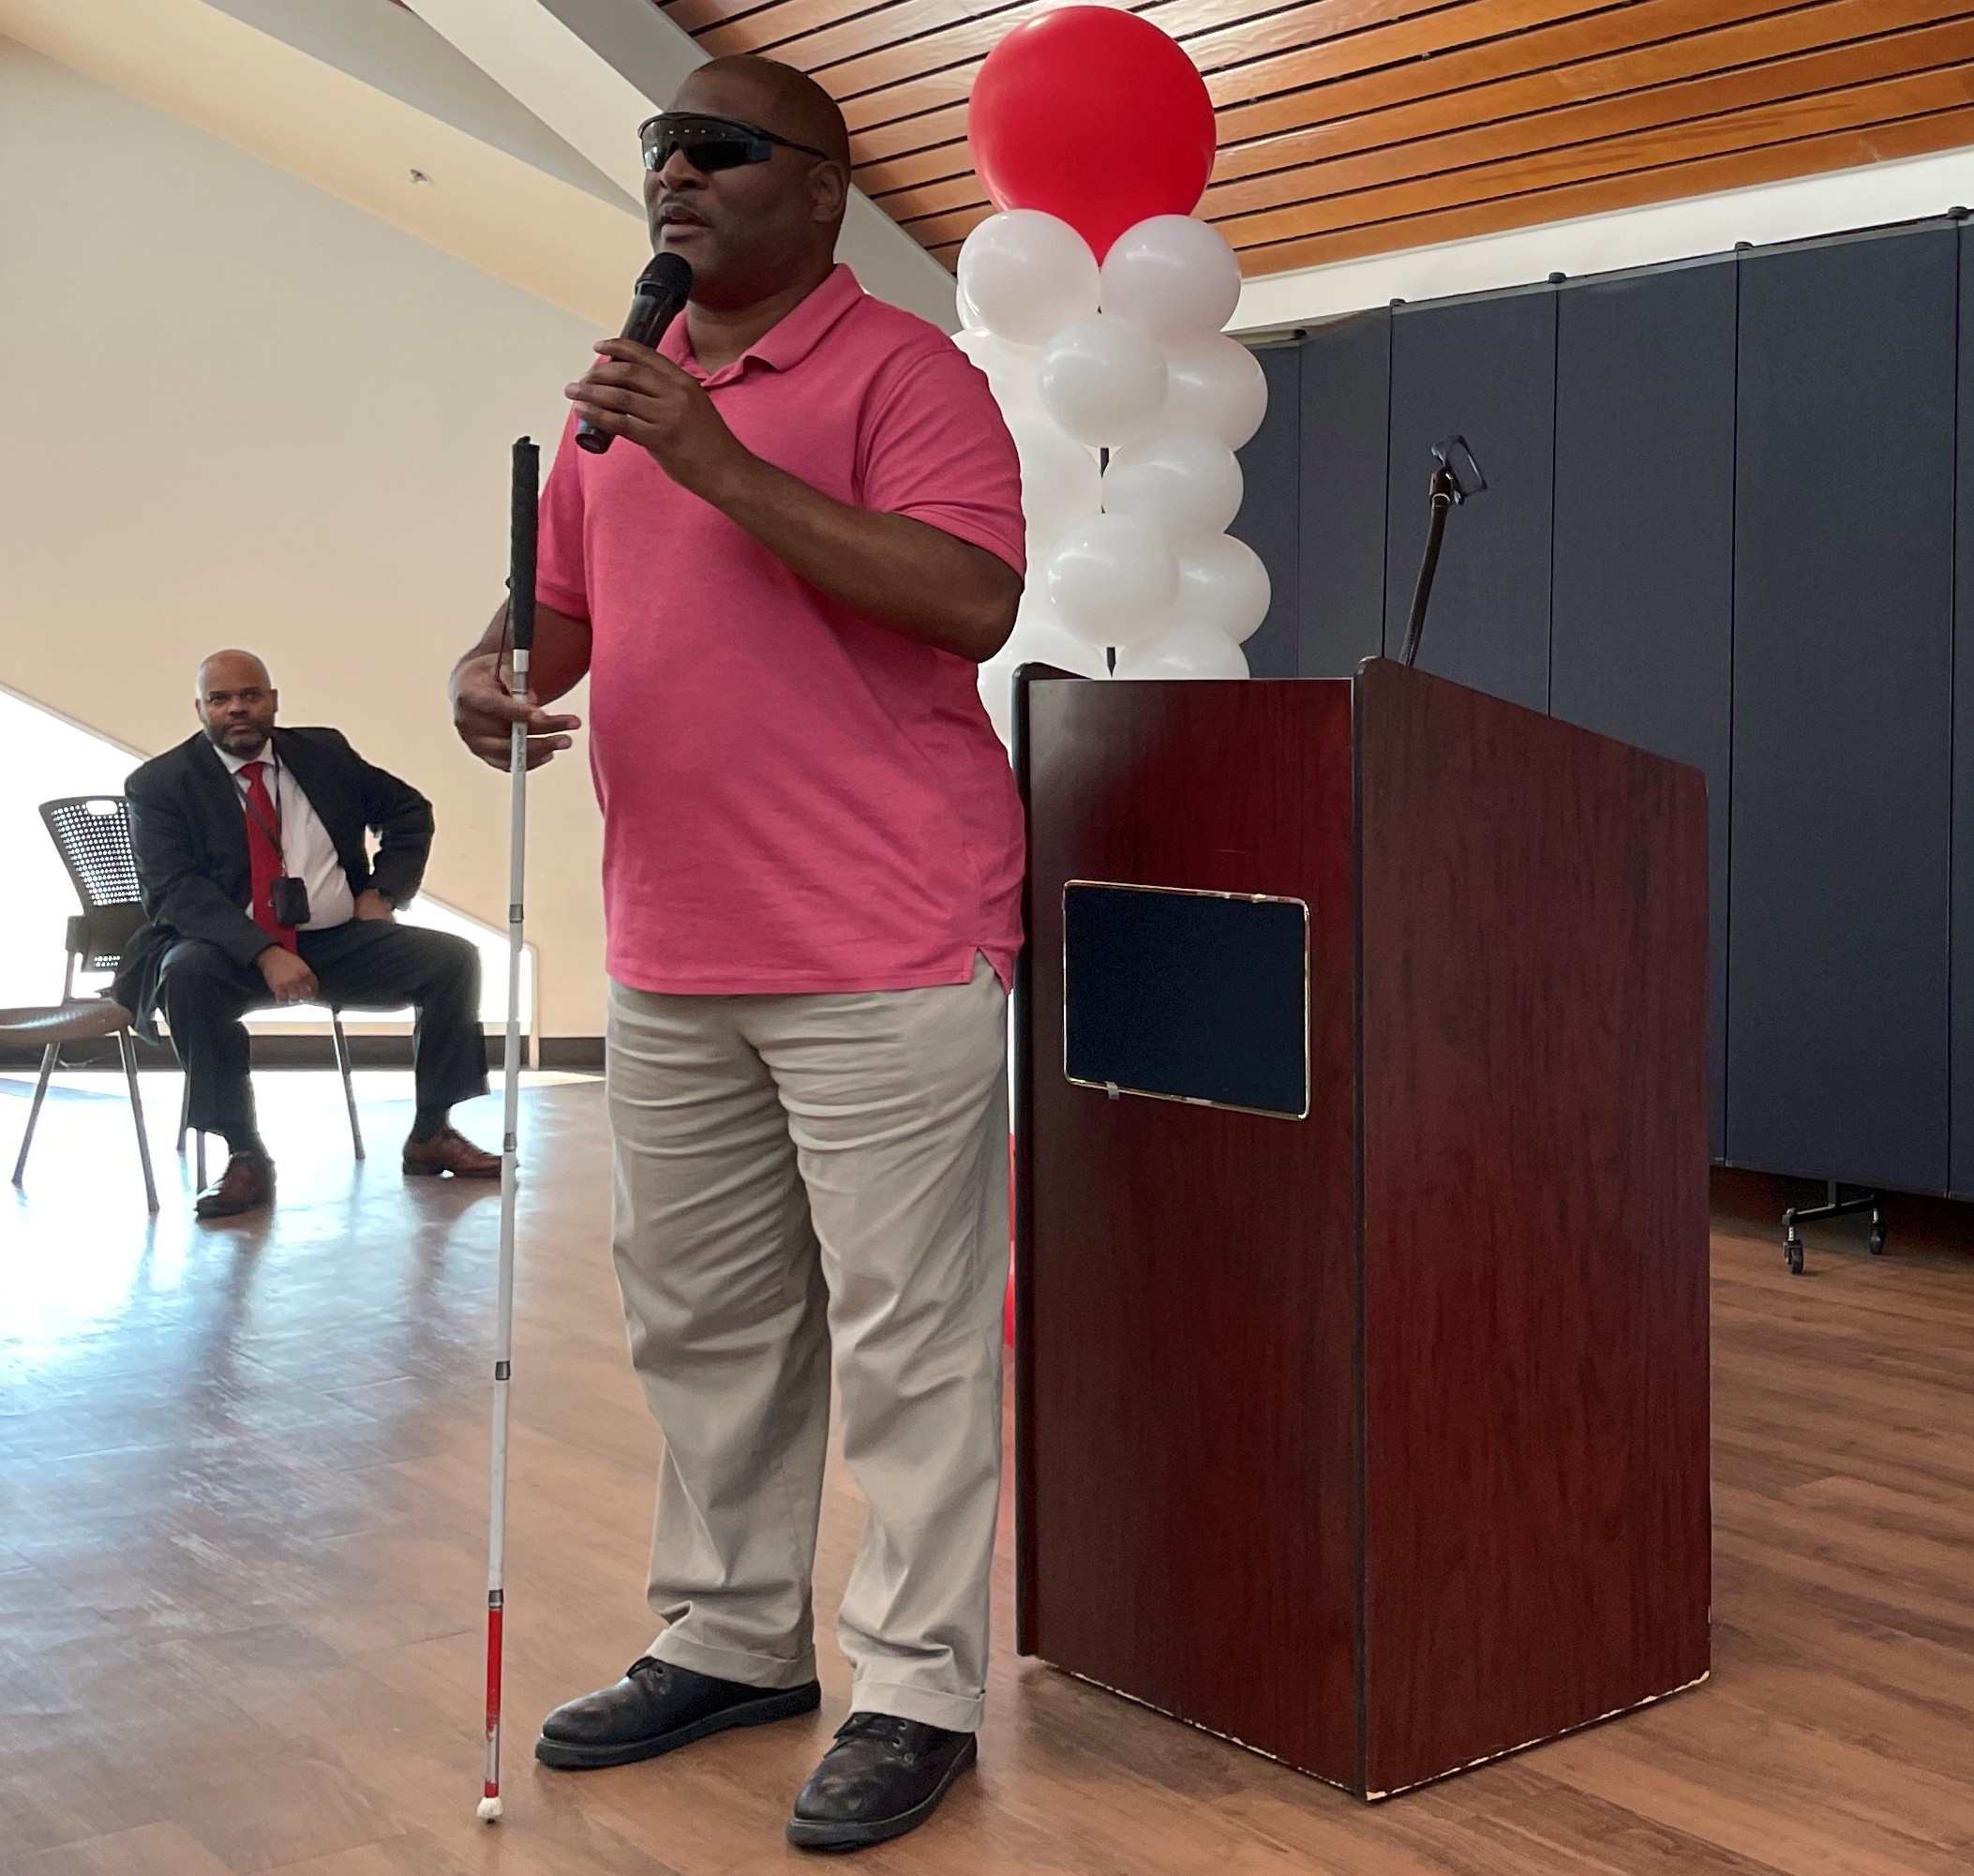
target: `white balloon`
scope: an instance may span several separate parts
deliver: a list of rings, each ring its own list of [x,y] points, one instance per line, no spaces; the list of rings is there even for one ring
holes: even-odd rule
[[[963,285],[956,282],[955,300],[956,310],[962,328],[984,329],[984,323]]]
[[[1011,687],[1013,676],[1022,665],[1035,663],[1049,665],[1087,678],[1108,675],[1103,652],[1069,633],[1048,609],[1047,603],[1032,591],[1024,593],[1015,629],[1002,650],[980,667],[979,688],[990,718],[1004,743],[1011,743]]]
[[[1013,345],[1002,338],[980,328],[968,328],[954,337],[954,343],[987,377],[997,402],[1005,412],[1039,412],[1037,373],[1040,354],[1036,349]]]
[[[1042,408],[1075,440],[1095,446],[1117,447],[1147,430],[1158,418],[1166,398],[1167,369],[1163,355],[1142,326],[1115,316],[1099,314],[1075,323],[1057,335],[1042,352],[1037,385]]]
[[[1150,644],[1119,651],[1115,677],[1133,680],[1187,679],[1246,679],[1249,674],[1245,655],[1227,636],[1197,623],[1180,623]]]
[[[980,324],[1013,343],[1033,346],[1045,343],[1061,329],[1097,311],[1099,269],[1083,237],[1059,218],[1036,210],[1015,210],[992,216],[973,229],[963,246],[957,264],[958,292],[978,310]]]
[[[1159,427],[1200,430],[1215,435],[1231,449],[1239,449],[1257,431],[1266,409],[1267,386],[1261,366],[1248,347],[1224,337],[1215,337],[1168,353],[1169,390]]]
[[[1220,534],[1238,514],[1243,493],[1242,473],[1231,451],[1214,437],[1197,431],[1159,430],[1114,453],[1102,476],[1102,506],[1106,513],[1134,515],[1159,526],[1177,551],[1189,543]]]
[[[1050,551],[1041,567],[1041,588],[1050,605],[1069,631],[1095,646],[1125,646],[1156,638],[1169,626],[1178,581],[1175,563],[1159,529],[1135,517],[1101,514],[1072,528]]]
[[[1101,484],[1097,463],[1092,454],[1038,411],[1031,414],[1015,413],[1008,423],[1021,460],[1023,507],[1033,558],[1074,524],[1098,513],[1101,504]]]
[[[1002,653],[979,667],[978,684],[980,696],[992,726],[1003,744],[1011,750],[1012,733],[1012,679],[1015,667],[1003,661]]]
[[[1108,669],[1103,651],[1069,632],[1047,608],[1045,603],[1020,621],[1005,650],[1011,649],[1017,653],[1015,663],[1043,663],[1087,677],[1107,675]]]
[[[1177,556],[1179,588],[1174,617],[1182,625],[1204,624],[1237,644],[1251,637],[1266,617],[1272,596],[1271,582],[1264,563],[1247,544],[1227,535],[1210,541],[1189,544]]]
[[[1210,225],[1185,216],[1164,215],[1140,221],[1118,237],[1107,253],[1100,271],[1099,303],[1103,311],[1138,321],[1163,345],[1174,346],[1200,341],[1219,332],[1234,314],[1241,288],[1240,267],[1229,244]]]

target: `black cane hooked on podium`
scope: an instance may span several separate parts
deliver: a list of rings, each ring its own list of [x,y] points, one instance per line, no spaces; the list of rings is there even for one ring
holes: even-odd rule
[[[486,1765],[479,1819],[491,1822],[501,1817],[500,1752],[504,1600],[504,1555],[510,1379],[514,1305],[522,961],[528,738],[526,721],[516,720],[510,728],[509,947],[503,1079],[503,1125],[492,1405],[486,1671]],[[525,436],[512,446],[511,552],[507,617],[511,654],[510,694],[518,700],[528,697],[533,632],[539,492],[539,450]]]

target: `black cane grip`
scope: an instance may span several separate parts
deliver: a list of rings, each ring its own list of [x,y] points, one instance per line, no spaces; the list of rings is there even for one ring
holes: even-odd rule
[[[539,448],[531,439],[524,436],[513,444],[512,479],[511,542],[508,614],[511,644],[517,651],[531,650],[534,626],[539,496]]]

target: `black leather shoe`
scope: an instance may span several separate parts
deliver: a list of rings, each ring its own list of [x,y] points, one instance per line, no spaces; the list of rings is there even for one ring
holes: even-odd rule
[[[975,1733],[953,1732],[884,1713],[853,1711],[799,1795],[785,1834],[792,1846],[819,1850],[844,1850],[880,1842],[908,1833],[932,1816],[957,1776],[978,1758]]]
[[[543,1764],[561,1769],[587,1769],[620,1765],[661,1755],[725,1729],[766,1723],[816,1710],[820,1701],[820,1685],[814,1680],[792,1688],[766,1688],[709,1676],[647,1657],[636,1661],[618,1683],[559,1706],[544,1721],[534,1754]]]

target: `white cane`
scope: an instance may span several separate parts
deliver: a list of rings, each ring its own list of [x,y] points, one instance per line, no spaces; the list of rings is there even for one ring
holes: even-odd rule
[[[528,737],[524,721],[512,725],[510,745],[509,947],[503,1081],[503,1128],[492,1399],[486,1665],[486,1756],[484,1792],[476,1815],[485,1822],[501,1818],[500,1770],[504,1596],[504,1558],[509,1404],[514,1304],[520,1044],[520,988],[522,959]],[[533,626],[539,488],[539,448],[525,436],[513,445],[510,571],[507,612],[512,652],[510,693],[517,699],[527,697]]]

